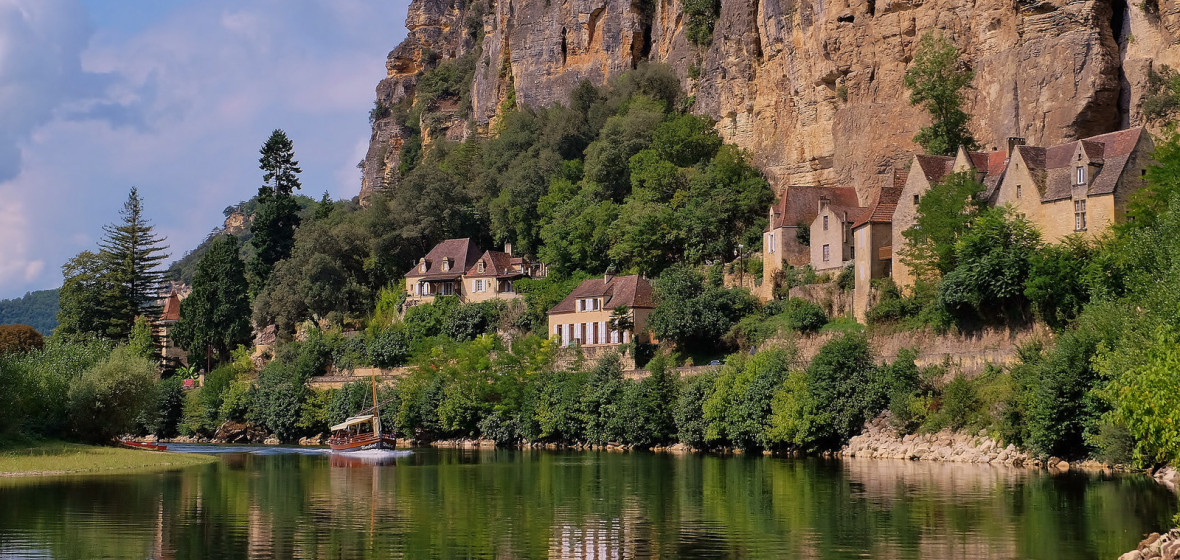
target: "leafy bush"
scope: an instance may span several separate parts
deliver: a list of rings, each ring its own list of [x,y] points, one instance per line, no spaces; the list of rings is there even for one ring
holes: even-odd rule
[[[697,351],[717,348],[733,325],[744,316],[756,309],[757,301],[744,289],[724,289],[706,285],[704,278],[699,272],[684,266],[674,266],[665,271],[655,282],[654,288],[658,303],[649,320],[649,326],[658,339],[672,341],[682,348],[692,348]]]
[[[646,364],[650,375],[637,383],[625,382],[623,402],[620,413],[624,441],[642,448],[669,443],[676,439],[676,427],[674,412],[678,394],[678,376],[667,355],[659,354]]]
[[[779,348],[761,352],[751,357],[744,354],[733,355],[720,370],[713,390],[703,405],[704,416],[707,423],[706,437],[712,445],[727,444],[747,450],[761,449],[768,446],[766,434],[772,399],[775,390],[786,378],[789,364],[793,357],[793,353]]]
[[[136,418],[155,402],[155,364],[146,358],[135,355],[125,347],[115,349],[107,359],[86,370],[69,388],[70,421],[74,433],[83,440],[94,442],[105,442],[118,435],[129,432],[134,426]]]
[[[183,416],[184,396],[183,380],[179,375],[158,381],[155,392],[156,402],[155,420],[152,430],[157,437],[168,438],[178,436],[180,423]]]
[[[705,418],[704,409],[705,403],[711,398],[718,375],[715,371],[710,371],[691,378],[685,383],[677,398],[674,413],[674,418],[677,430],[677,436],[680,441],[698,450],[706,450],[710,448],[710,440],[707,436],[709,421]]]
[[[707,46],[711,43],[714,26],[719,15],[721,5],[720,0],[684,0],[683,5],[684,12],[687,18],[687,39],[696,46]]]
[[[253,411],[256,422],[283,442],[290,442],[297,438],[299,431],[298,425],[302,417],[302,408],[307,395],[306,381],[307,377],[299,373],[299,369],[274,361],[267,365],[260,373],[258,379],[257,397]]]
[[[859,334],[846,334],[841,337],[833,339],[822,347],[806,370],[808,388],[815,410],[822,411],[823,419],[831,421],[826,426],[821,423],[812,441],[818,448],[835,449],[860,431],[867,417],[875,412],[872,408],[875,399],[872,391],[874,371],[871,354],[866,337]]]

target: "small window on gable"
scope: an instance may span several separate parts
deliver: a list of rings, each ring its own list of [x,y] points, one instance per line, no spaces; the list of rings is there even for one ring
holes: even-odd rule
[[[1086,184],[1086,170],[1085,166],[1077,166],[1076,171],[1076,185],[1082,185]]]
[[[917,206],[919,203],[919,196],[918,194],[914,194],[913,197],[913,202],[914,206]]]
[[[826,232],[829,228],[829,216],[825,215],[824,214],[823,219],[822,229]]]
[[[1022,192],[1022,186],[1017,184],[1016,189],[1016,198],[1021,198]]]
[[[482,261],[480,261],[477,266],[477,271],[480,273],[484,273],[486,269],[485,267],[485,263]]]

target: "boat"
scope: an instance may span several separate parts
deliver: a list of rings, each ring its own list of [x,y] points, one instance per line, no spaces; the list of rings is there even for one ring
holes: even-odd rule
[[[152,443],[144,443],[128,440],[119,440],[118,443],[126,447],[136,449],[140,449],[154,451],[166,451],[168,446]]]
[[[330,449],[336,452],[346,452],[368,450],[395,449],[396,441],[393,435],[382,430],[379,413],[380,407],[377,402],[376,383],[374,376],[373,381],[373,407],[362,411],[356,415],[348,418],[343,422],[330,428],[333,433],[328,442]]]

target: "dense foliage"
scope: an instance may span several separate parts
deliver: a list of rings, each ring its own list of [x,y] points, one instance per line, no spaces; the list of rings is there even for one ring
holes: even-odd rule
[[[975,150],[978,146],[968,127],[970,116],[963,109],[964,101],[962,89],[970,88],[975,73],[960,59],[960,52],[948,39],[928,31],[921,39],[904,79],[905,86],[911,90],[910,105],[922,105],[930,114],[933,123],[921,128],[914,139],[928,154],[953,155],[961,145],[969,150]]]
[[[11,324],[24,324],[29,325],[45,336],[51,335],[57,325],[57,317],[59,310],[58,289],[28,292],[22,297],[6,300],[0,300],[0,325]]]
[[[281,129],[275,129],[260,150],[261,156],[259,162],[263,175],[264,184],[258,190],[258,206],[250,226],[251,238],[250,242],[255,252],[249,264],[256,292],[265,284],[276,263],[290,256],[294,242],[295,229],[300,225],[299,206],[294,197],[294,192],[302,187],[299,178],[301,170],[294,158],[293,143]]]
[[[237,240],[231,236],[222,236],[217,239],[200,261],[193,282],[193,292],[180,303],[180,319],[174,327],[174,335],[177,345],[184,348],[197,361],[203,355],[220,363],[228,359],[230,351],[239,345],[249,343],[252,337],[252,329],[245,266],[238,254]]]
[[[44,344],[44,337],[29,325],[0,325],[0,356],[8,354],[23,353],[41,349]]]

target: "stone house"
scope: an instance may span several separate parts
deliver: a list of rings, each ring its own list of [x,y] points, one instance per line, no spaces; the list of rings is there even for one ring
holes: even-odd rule
[[[853,254],[854,272],[853,313],[856,320],[863,322],[870,303],[872,280],[891,277],[893,272],[893,215],[906,182],[906,175],[899,170],[895,170],[890,183],[880,188],[863,217],[851,226],[852,236],[855,249]]]
[[[1067,236],[1079,233],[1093,238],[1112,225],[1125,219],[1126,205],[1131,194],[1144,186],[1146,169],[1154,163],[1149,157],[1155,145],[1141,126],[1045,148],[1020,145],[1016,147],[1003,180],[988,199],[994,206],[1007,204],[1026,217],[1040,229],[1046,242],[1058,242]]]
[[[513,257],[511,244],[505,245],[505,251],[483,251],[470,238],[445,240],[439,243],[405,275],[407,297],[406,306],[433,302],[437,296],[456,295],[464,304],[497,299],[513,299],[519,297],[515,290],[514,283],[521,278],[545,276],[547,268],[524,257]]]
[[[513,257],[511,244],[507,244],[504,251],[486,251],[467,269],[462,278],[466,295],[465,301],[471,303],[486,301],[492,299],[515,299],[520,297],[515,288],[514,283],[521,278],[540,278],[546,276],[546,268],[540,263],[534,263],[526,257]]]
[[[655,304],[652,286],[646,279],[638,275],[618,276],[608,274],[601,278],[589,279],[583,282],[558,304],[548,311],[548,331],[550,337],[560,341],[562,346],[576,345],[586,347],[615,346],[631,342],[633,336],[644,342],[651,340],[647,330],[648,320]],[[626,309],[633,326],[630,330],[611,329],[610,319],[620,305]]]
[[[859,206],[856,190],[850,187],[838,188],[815,186],[789,186],[780,192],[777,202],[769,209],[769,222],[763,236],[763,286],[774,286],[771,281],[778,272],[788,266],[801,267],[812,263],[812,247],[816,243],[803,244],[799,238],[810,236],[811,226],[819,214],[821,198],[826,198],[831,206],[842,208],[854,208]],[[768,288],[761,296],[765,300],[770,299],[773,295]]]
[[[180,318],[181,301],[191,292],[191,288],[183,285],[169,286],[168,295],[162,299],[160,315],[152,323],[152,334],[160,346],[161,364],[166,367],[175,367],[187,364],[188,353],[176,344],[173,331]]]
[[[472,239],[451,239],[440,242],[429,252],[405,275],[406,289],[408,297],[406,302],[407,306],[433,302],[436,296],[457,295],[463,301],[467,294],[462,276],[480,257],[483,252],[475,244]]]
[[[837,272],[854,259],[855,251],[851,230],[854,223],[863,219],[868,209],[857,204],[853,206],[843,206],[822,195],[818,202],[817,215],[810,225],[810,263],[817,272]]]
[[[898,285],[912,285],[915,279],[913,273],[903,261],[907,245],[903,232],[913,226],[916,220],[917,208],[923,194],[950,174],[974,171],[976,180],[985,185],[985,193],[996,189],[1007,163],[1007,151],[979,152],[969,152],[960,147],[955,156],[916,155],[912,161],[892,217],[892,275]],[[1010,139],[1010,143],[1023,140]]]

